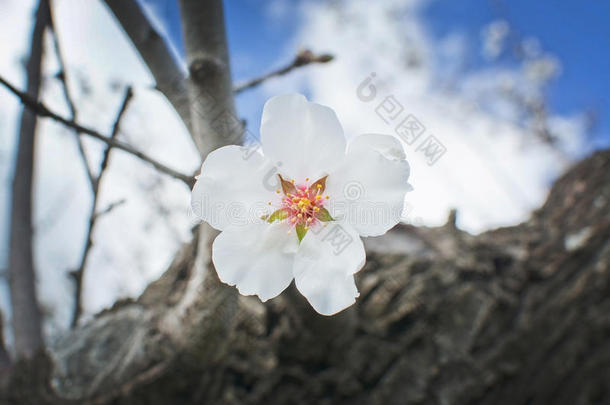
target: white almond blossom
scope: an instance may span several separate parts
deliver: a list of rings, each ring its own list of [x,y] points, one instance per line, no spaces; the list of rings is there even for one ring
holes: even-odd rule
[[[300,94],[275,96],[265,104],[262,118],[260,147],[225,146],[210,153],[205,160],[192,193],[192,207],[195,214],[221,232],[214,241],[212,251],[214,265],[221,281],[236,286],[242,295],[256,295],[263,301],[276,297],[294,280],[297,288],[319,314],[332,315],[352,305],[359,294],[353,276],[365,265],[365,251],[360,236],[377,236],[383,234],[399,222],[403,208],[405,194],[411,189],[408,180],[410,170],[401,143],[392,136],[372,134],[360,135],[347,144],[342,128],[333,110],[325,106],[310,102]]]

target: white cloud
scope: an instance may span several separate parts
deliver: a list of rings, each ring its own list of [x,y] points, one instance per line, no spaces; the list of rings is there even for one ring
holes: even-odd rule
[[[526,219],[530,211],[542,203],[552,179],[561,173],[574,156],[583,153],[583,126],[578,118],[551,117],[550,122],[560,122],[563,153],[558,153],[535,137],[509,102],[502,95],[502,86],[512,82],[539,95],[545,83],[529,79],[520,69],[487,69],[462,73],[450,87],[446,85],[443,69],[439,69],[439,57],[457,59],[459,51],[467,49],[461,38],[454,36],[439,43],[428,35],[419,14],[423,1],[392,2],[336,1],[331,6],[320,2],[303,3],[306,17],[287,54],[294,53],[298,45],[334,54],[337,59],[328,65],[301,71],[293,77],[266,85],[269,94],[292,91],[308,91],[312,99],[335,109],[349,137],[368,132],[394,133],[394,127],[408,114],[414,115],[426,128],[426,132],[412,145],[405,146],[412,168],[412,180],[415,190],[407,196],[407,203],[413,208],[408,220],[421,217],[426,224],[442,224],[450,208],[455,207],[459,213],[459,226],[474,232],[498,226],[513,224]],[[392,96],[405,108],[399,118],[387,124],[374,112],[385,96]],[[419,145],[431,133],[446,147],[446,153],[432,166],[428,165]],[[373,72],[377,95],[373,101],[363,102],[356,95],[356,88]],[[490,99],[495,108],[488,108]]]

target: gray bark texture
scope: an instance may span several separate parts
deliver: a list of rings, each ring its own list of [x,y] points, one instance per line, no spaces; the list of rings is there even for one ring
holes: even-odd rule
[[[36,128],[37,124],[37,115],[25,107],[21,116],[16,164],[13,181],[10,232],[9,261],[9,279],[12,313],[12,322],[17,356],[31,357],[36,350],[44,347],[42,332],[42,318],[37,299],[33,249],[32,200]],[[40,0],[31,40],[31,51],[26,65],[27,83],[27,92],[32,98],[37,99],[40,91],[43,48],[43,35],[50,22],[50,13],[48,0]]]
[[[367,241],[368,260],[356,279],[361,294],[354,306],[334,317],[318,316],[293,288],[265,304],[252,297],[235,297],[234,289],[218,283],[213,269],[205,271],[203,276],[217,281],[201,284],[197,251],[210,248],[202,245],[196,231],[192,242],[184,246],[164,275],[134,301],[121,302],[75,330],[68,332],[33,360],[19,362],[4,377],[0,403],[13,404],[501,404],[610,404],[610,151],[602,151],[582,161],[556,182],[545,204],[524,223],[474,236],[455,228],[452,222],[437,228],[398,226],[385,236]]]

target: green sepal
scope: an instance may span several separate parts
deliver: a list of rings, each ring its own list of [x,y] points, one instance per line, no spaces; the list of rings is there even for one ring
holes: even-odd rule
[[[307,230],[304,225],[300,224],[296,225],[296,231],[299,242],[300,243],[305,236],[307,232]]]
[[[325,208],[320,208],[316,216],[319,221],[325,222],[334,221],[334,220],[327,209]]]
[[[275,211],[270,215],[263,216],[262,219],[268,220],[267,221],[267,222],[272,223],[277,220],[281,221],[282,220],[288,218],[288,212],[284,209],[279,209]]]

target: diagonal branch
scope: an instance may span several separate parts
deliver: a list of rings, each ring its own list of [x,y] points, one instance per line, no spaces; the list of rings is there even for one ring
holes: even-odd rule
[[[67,119],[50,110],[46,105],[29,96],[29,95],[19,90],[0,76],[0,84],[4,85],[7,89],[17,96],[26,107],[39,116],[50,118],[67,126],[76,130],[81,135],[87,135],[132,155],[152,165],[155,169],[183,182],[191,188],[194,184],[194,177],[184,174],[172,169],[134,148],[128,144],[119,140],[111,139],[90,128],[81,125],[72,120]]]
[[[105,0],[105,2],[120,24],[155,79],[157,89],[165,95],[181,118],[187,128],[192,132],[189,103],[187,93],[186,72],[180,65],[174,53],[157,30],[149,20],[142,7],[137,0]]]
[[[54,23],[53,13],[51,9],[49,27],[53,34],[53,42],[55,51],[58,61],[60,70],[57,76],[62,85],[63,95],[70,112],[70,120],[77,121],[77,112],[67,81],[67,73],[65,60]],[[79,154],[85,168],[88,180],[93,190],[95,178],[87,157],[82,140],[77,131],[75,133]]]
[[[86,240],[80,263],[78,269],[70,273],[75,282],[75,296],[73,314],[71,324],[73,328],[76,326],[82,314],[82,304],[83,280],[90,251],[93,245],[93,241],[92,236],[96,222],[99,217],[97,211],[100,193],[99,193],[101,182],[108,166],[108,162],[113,145],[108,144],[105,149],[103,155],[99,174],[93,183],[93,201],[91,207],[89,218]],[[123,101],[115,120],[110,138],[110,140],[115,140],[119,132],[121,120],[133,96],[132,87],[127,87]]]
[[[110,203],[107,207],[100,211],[95,213],[95,215],[98,219],[103,216],[108,214],[114,210],[115,209],[124,204],[127,201],[124,199],[120,199],[120,200]]]
[[[299,52],[293,61],[285,67],[272,71],[262,76],[258,77],[237,85],[234,87],[233,92],[237,94],[257,86],[261,84],[265,81],[271,78],[281,76],[286,74],[297,68],[316,63],[327,63],[333,60],[333,56],[328,54],[314,55],[312,51],[306,49]]]

